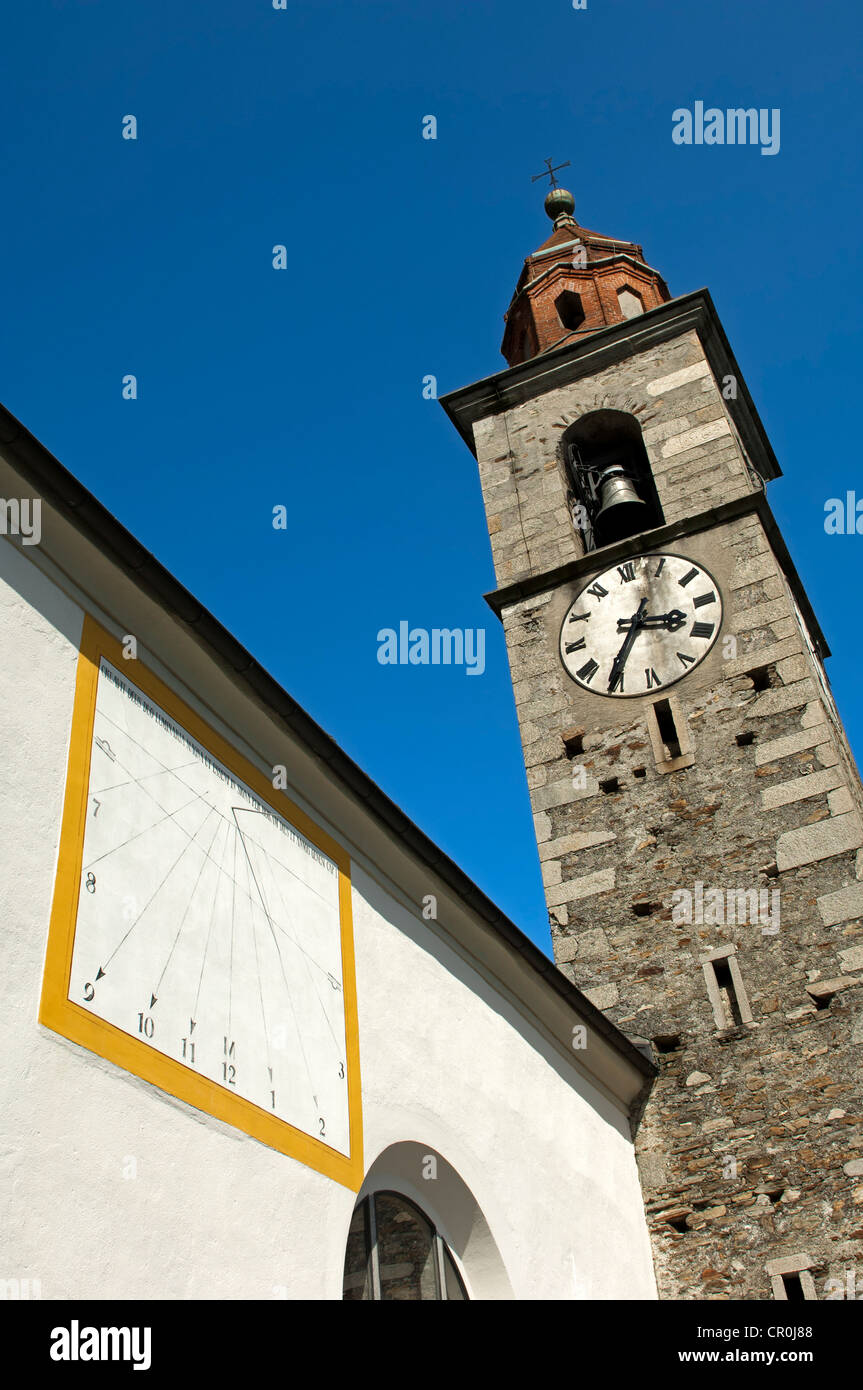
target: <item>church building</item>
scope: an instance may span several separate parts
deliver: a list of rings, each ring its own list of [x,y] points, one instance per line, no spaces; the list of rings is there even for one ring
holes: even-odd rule
[[[554,945],[553,963],[426,837],[223,627],[11,414],[0,408],[0,718],[0,868],[4,890],[2,1053],[4,1059],[2,1268],[6,1297],[67,1299],[599,1300],[816,1297],[861,1254],[863,1211],[860,1069],[863,1045],[863,810],[860,781],[823,671],[827,646],[764,495],[779,468],[706,290],[674,298],[639,246],[580,227],[571,195],[554,184],[545,202],[553,233],[524,263],[506,319],[503,370],[444,398],[443,406],[477,460],[498,586],[487,598],[505,631]]]
[[[2,952],[3,1182],[0,1277],[7,1299],[655,1299],[656,1291],[632,1136],[656,1067],[385,795],[236,641],[7,411],[0,412],[0,641]]]

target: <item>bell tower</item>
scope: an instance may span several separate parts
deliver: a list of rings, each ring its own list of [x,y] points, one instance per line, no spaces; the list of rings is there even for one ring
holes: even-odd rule
[[[602,236],[578,225],[572,194],[553,186],[545,201],[553,233],[525,262],[507,313],[502,349],[508,368],[445,397],[443,405],[477,459],[498,586],[486,598],[504,626],[557,965],[624,1031],[650,1048],[661,1068],[638,1127],[637,1151],[661,1297],[819,1299],[863,1255],[863,792],[824,670],[828,648],[764,493],[781,471],[706,289],[673,298],[637,243]]]

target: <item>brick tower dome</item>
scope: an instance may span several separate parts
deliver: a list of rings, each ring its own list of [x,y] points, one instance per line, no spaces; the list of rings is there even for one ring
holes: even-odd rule
[[[551,236],[527,258],[507,313],[501,352],[511,367],[546,351],[637,315],[670,299],[664,279],[646,264],[640,244],[609,238],[580,226],[574,218],[574,197],[564,188],[552,187],[545,200],[545,210],[555,226]]]

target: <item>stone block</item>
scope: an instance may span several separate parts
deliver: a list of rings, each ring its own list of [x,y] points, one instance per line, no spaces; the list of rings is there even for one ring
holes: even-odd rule
[[[703,359],[691,365],[660,377],[646,383],[646,390],[649,395],[655,396],[664,394],[710,374],[710,368],[708,362]]]
[[[613,1007],[619,1002],[619,993],[616,984],[606,984],[583,989],[585,995],[599,1010],[605,1010]]]
[[[540,845],[540,860],[561,856],[615,841],[617,837],[613,831],[587,831],[574,833],[552,840],[547,840]]]
[[[847,786],[843,786],[828,794],[828,806],[831,816],[837,816],[854,810],[854,805],[850,791]]]
[[[539,812],[533,816],[534,821],[535,831],[537,840],[540,844],[548,840],[552,833],[552,829],[550,817],[544,812]]]
[[[863,843],[860,820],[856,813],[849,813],[783,833],[777,840],[777,866],[780,872],[820,861],[860,847]]]
[[[806,986],[807,993],[814,999],[831,998],[835,995],[849,988],[855,987],[863,983],[859,977],[842,976],[832,979],[815,981]]]
[[[615,885],[615,869],[612,867],[567,880],[549,889],[546,895],[547,902],[550,906],[579,900],[612,890]]]
[[[825,742],[829,729],[825,721],[810,729],[803,729],[782,737],[766,741],[756,745],[755,760],[757,766],[762,766],[768,763],[782,759]]]
[[[855,883],[818,898],[817,903],[820,916],[825,926],[831,926],[858,917],[863,917],[863,884]],[[858,953],[863,967],[863,945],[850,951],[841,953],[844,962],[844,956]]]
[[[685,416],[679,416],[673,419],[662,421],[642,431],[642,436],[645,444],[648,448],[651,444],[661,442],[672,436],[681,434],[692,426],[689,418]]]
[[[812,679],[804,679],[791,685],[778,687],[760,693],[746,708],[747,718],[757,717],[758,718],[767,717],[808,703],[816,692]]]
[[[829,768],[822,771],[775,784],[763,790],[761,795],[763,809],[773,809],[831,791],[843,781],[843,775],[838,768]]]

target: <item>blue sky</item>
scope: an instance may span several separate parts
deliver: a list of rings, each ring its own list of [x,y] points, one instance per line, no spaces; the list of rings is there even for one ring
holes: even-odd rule
[[[548,154],[566,160],[578,218],[599,232],[639,241],[675,295],[708,285],[785,475],[768,494],[834,654],[827,668],[858,757],[863,739],[858,697],[862,537],[824,534],[824,501],[863,486],[859,455],[860,21],[857,5],[743,0],[697,8],[688,0],[593,0],[576,12],[570,0],[292,1],[280,12],[267,0],[117,4],[109,0],[31,0],[5,16],[0,101],[2,164],[0,399],[189,587],[403,808],[546,950],[549,940],[507,662],[499,626],[481,596],[494,582],[475,462],[436,402],[422,399],[422,377],[435,374],[441,394],[501,369],[502,318],[523,260],[549,232],[534,174]],[[487,628],[486,671],[379,665],[376,632],[404,618],[414,626]],[[671,112],[695,103],[781,110],[781,148],[773,157],[755,147],[674,145]],[[121,399],[124,374],[138,376],[138,400]],[[438,140],[421,139],[422,117],[437,116]],[[272,269],[274,244],[287,245],[289,269]],[[138,140],[120,138],[124,115],[137,116]],[[273,506],[287,507],[287,529],[272,529]]]

